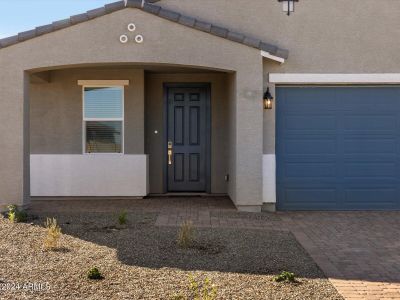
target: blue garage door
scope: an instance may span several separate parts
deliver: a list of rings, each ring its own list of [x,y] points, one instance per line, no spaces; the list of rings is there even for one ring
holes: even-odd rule
[[[400,87],[278,87],[276,96],[277,114],[277,142],[276,146],[277,160],[277,205],[279,210],[383,210],[400,209]]]

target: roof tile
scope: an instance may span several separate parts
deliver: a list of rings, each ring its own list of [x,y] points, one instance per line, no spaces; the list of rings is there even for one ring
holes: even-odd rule
[[[289,51],[285,49],[278,49],[275,54],[276,56],[286,59],[289,57]]]
[[[261,42],[260,45],[260,49],[264,51],[269,52],[271,54],[275,55],[278,49],[276,46],[263,42]]]
[[[246,37],[242,34],[235,32],[229,31],[227,37],[229,40],[234,41],[240,43],[242,43],[245,38]]]
[[[96,9],[95,9],[87,11],[87,13],[85,14],[87,14],[89,19],[93,19],[99,17],[100,17],[106,14],[106,10],[104,6]]]
[[[52,23],[54,31],[55,30],[57,30],[65,28],[71,26],[71,24],[70,19],[66,19],[62,20],[56,21]]]
[[[88,20],[89,20],[89,18],[87,14],[88,13],[85,13],[76,15],[70,17],[70,20],[71,24],[75,25],[76,24],[84,22]]]
[[[36,29],[32,29],[34,30],[31,30],[23,32],[18,33],[18,41],[21,42],[32,38],[36,36]]]
[[[180,24],[190,27],[194,27],[195,23],[196,23],[196,19],[194,19],[194,18],[181,15],[178,21]]]
[[[261,41],[260,39],[256,39],[251,37],[245,37],[244,41],[243,42],[244,44],[249,46],[252,47],[259,48],[260,46]]]
[[[147,12],[158,15],[158,14],[161,9],[161,7],[159,6],[146,3],[145,3],[142,9]]]
[[[180,14],[173,11],[161,8],[161,9],[158,14],[161,17],[167,19],[171,21],[177,22],[179,20]]]
[[[229,32],[229,30],[225,28],[213,25],[211,27],[211,33],[217,36],[224,38],[226,38]]]
[[[118,2],[109,3],[111,4],[106,4],[105,7],[106,13],[111,13],[122,9],[125,8],[125,4],[124,1],[116,1]]]
[[[1,46],[3,47],[7,47],[12,45],[18,43],[18,35],[15,35],[13,36],[1,39],[0,42]]]
[[[194,27],[195,28],[205,32],[210,32],[211,30],[211,28],[212,24],[205,22],[197,20],[196,21]]]
[[[51,24],[47,24],[47,25],[36,27],[36,35],[38,36],[49,33],[53,31],[53,25]]]
[[[137,8],[141,8],[142,6],[142,0],[128,0],[126,6],[128,7]]]

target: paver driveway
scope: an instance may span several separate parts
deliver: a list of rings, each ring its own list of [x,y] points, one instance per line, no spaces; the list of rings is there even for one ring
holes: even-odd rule
[[[297,239],[309,253],[342,295],[347,299],[400,299],[400,212],[305,212],[303,213],[283,213],[279,214],[289,229],[293,232]]]

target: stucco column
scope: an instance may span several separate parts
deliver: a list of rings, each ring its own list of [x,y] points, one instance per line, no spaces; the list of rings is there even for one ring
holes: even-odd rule
[[[29,117],[29,76],[21,70],[18,71],[7,68],[0,71],[0,125],[0,164],[0,210],[9,204],[15,204],[21,206],[29,205],[30,200],[29,181]]]
[[[230,141],[231,147],[230,167],[233,174],[233,182],[231,182],[229,190],[231,198],[239,210],[256,212],[261,211],[262,201],[262,165],[263,143],[263,115],[262,92],[263,85],[262,64],[261,56],[257,57],[242,68],[236,72],[236,76],[231,76],[231,80],[235,81],[233,97],[231,99],[233,106],[230,110],[231,114],[231,133]]]

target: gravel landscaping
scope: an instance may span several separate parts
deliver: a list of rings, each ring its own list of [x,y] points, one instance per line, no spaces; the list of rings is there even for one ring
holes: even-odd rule
[[[11,224],[8,220],[0,218],[0,299],[173,299],[178,294],[186,294],[188,287],[188,275],[193,274],[199,281],[208,277],[217,288],[217,299],[343,299],[312,260],[289,232],[242,229],[213,229],[209,228],[195,229],[195,241],[192,247],[186,250],[178,247],[176,241],[178,228],[154,226],[157,214],[130,212],[128,216],[128,224],[123,226],[117,225],[117,215],[110,213],[97,213],[50,215],[58,220],[63,232],[60,249],[56,251],[45,251],[42,246],[46,231],[43,225],[46,215],[41,215],[25,224]],[[48,283],[48,287],[38,291],[26,290],[1,290],[8,284],[22,283]],[[296,273],[297,283],[276,283],[272,278],[283,270]],[[98,267],[105,279],[96,281],[87,279],[86,272],[93,266]]]

